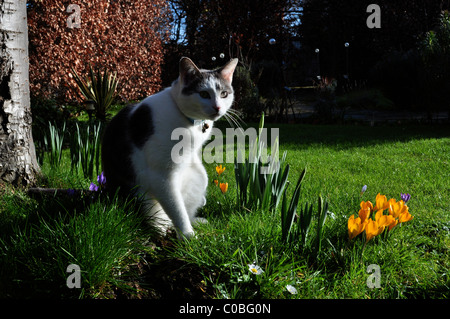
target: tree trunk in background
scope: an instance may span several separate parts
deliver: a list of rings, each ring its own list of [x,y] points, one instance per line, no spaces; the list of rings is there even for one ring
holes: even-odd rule
[[[30,105],[28,65],[28,34],[26,0],[0,0],[0,183],[5,182],[18,186],[28,186],[34,184],[36,173],[40,170],[37,163],[32,133],[32,121]]]

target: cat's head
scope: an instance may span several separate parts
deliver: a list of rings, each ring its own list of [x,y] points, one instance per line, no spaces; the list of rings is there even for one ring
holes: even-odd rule
[[[234,91],[232,85],[232,80],[234,71],[239,59],[233,59],[224,66],[214,70],[206,70],[200,69],[188,58],[184,57],[180,60],[179,67],[180,74],[175,87],[175,98],[180,111],[187,117],[194,120],[211,120],[215,121],[225,114],[231,108],[234,98]]]

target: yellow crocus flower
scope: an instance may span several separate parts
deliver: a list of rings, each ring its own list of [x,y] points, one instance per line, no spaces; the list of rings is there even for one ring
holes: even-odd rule
[[[228,189],[228,183],[220,183],[219,186],[222,192],[222,193],[226,193]]]
[[[402,214],[406,212],[408,212],[408,207],[404,202],[403,200],[398,201],[400,202],[396,202],[392,205],[390,205],[389,210],[389,214],[393,216],[395,218],[397,218]]]
[[[374,237],[382,233],[385,227],[386,226],[380,226],[377,221],[370,219],[369,220],[365,228],[366,234],[366,242],[370,240]]]
[[[388,225],[388,229],[389,231],[398,224],[398,220],[393,218],[393,221]]]
[[[216,166],[216,171],[219,176],[223,173],[226,168],[227,167],[222,167],[222,165],[218,166]]]
[[[349,238],[350,240],[357,236],[358,235],[363,231],[365,227],[365,223],[362,223],[360,217],[354,218],[354,215],[352,215],[348,220],[348,230]]]
[[[379,210],[376,214],[375,219],[380,227],[385,227],[389,226],[390,227],[389,230],[397,224],[395,218],[391,215],[383,215],[383,211],[381,210]],[[392,224],[396,224],[395,225],[391,227]]]
[[[361,209],[359,210],[358,214],[361,219],[361,222],[364,223],[370,215],[370,214],[373,209],[373,205],[370,201],[364,202],[363,200],[360,204]]]
[[[384,210],[388,208],[389,206],[389,204],[386,196],[379,193],[378,193],[376,197],[376,205],[374,209],[375,210]]]
[[[407,211],[404,212],[400,214],[398,219],[400,223],[401,223],[409,221],[413,219],[413,216]]]
[[[373,203],[372,205],[371,201],[362,201],[360,204],[361,209],[366,209],[373,210]]]

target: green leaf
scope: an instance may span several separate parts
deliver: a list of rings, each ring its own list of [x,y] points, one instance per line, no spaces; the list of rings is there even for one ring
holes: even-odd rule
[[[304,169],[300,175],[288,208],[285,207],[282,216],[282,235],[285,240],[287,240],[292,227],[295,216],[297,209],[300,193],[301,188],[301,184],[306,173],[306,169]],[[286,191],[283,196],[283,201],[285,201]]]
[[[318,253],[321,249],[321,245],[323,237],[323,230],[326,219],[327,218],[328,204],[325,200],[325,203],[323,199],[320,195],[318,201],[318,212],[317,239],[317,251]]]
[[[117,84],[118,86],[117,72],[111,73],[105,68],[103,74],[103,76],[99,68],[95,73],[91,64],[89,64],[88,76],[85,81],[81,78],[72,67],[72,73],[77,84],[83,96],[87,99],[95,101],[96,115],[100,120],[104,120],[107,110],[114,101],[116,94]]]
[[[284,193],[283,196],[282,200],[281,213],[281,217],[282,235],[282,239],[285,243],[288,240],[289,232],[290,231],[289,226],[288,219],[289,221],[288,210],[287,201],[286,197],[286,193]]]
[[[312,214],[313,208],[312,204],[310,204],[306,203],[304,209],[301,210],[300,215],[299,221],[299,225],[301,232],[302,239],[302,243],[305,248],[307,240],[307,239],[312,219]]]

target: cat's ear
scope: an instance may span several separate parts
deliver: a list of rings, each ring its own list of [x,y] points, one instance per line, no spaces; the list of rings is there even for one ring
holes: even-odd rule
[[[233,58],[235,59],[230,60],[226,65],[219,70],[222,77],[223,78],[231,84],[233,78],[233,74],[236,67],[238,63],[238,59],[237,58]]]
[[[192,76],[196,76],[200,75],[201,71],[198,68],[193,62],[192,60],[186,57],[182,57],[179,63],[179,69],[180,77],[184,79],[188,76],[190,77]]]

